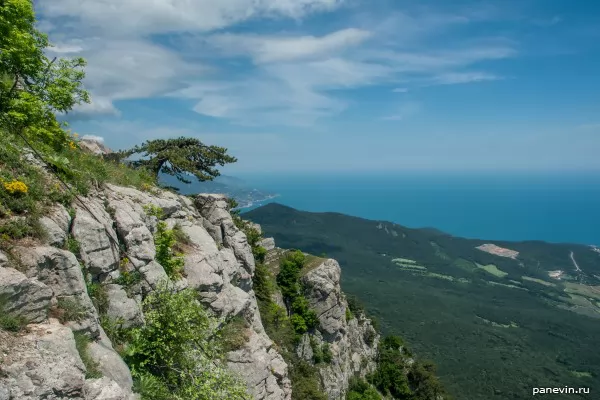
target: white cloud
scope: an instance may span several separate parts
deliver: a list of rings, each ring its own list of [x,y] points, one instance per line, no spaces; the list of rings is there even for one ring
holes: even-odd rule
[[[94,142],[104,143],[104,137],[95,135],[85,135],[80,138],[83,140],[96,141]]]
[[[277,124],[310,125],[320,118],[340,113],[353,103],[341,91],[384,83],[453,84],[489,80],[496,76],[486,72],[469,72],[469,67],[482,61],[496,60],[516,55],[514,48],[505,43],[469,44],[453,49],[452,41],[445,42],[443,51],[427,45],[429,38],[441,38],[448,29],[485,18],[476,12],[446,14],[427,10],[414,14],[395,13],[386,18],[370,21],[353,20],[353,26],[314,36],[298,23],[294,33],[275,33],[267,28],[249,33],[231,33],[228,29],[243,21],[282,18],[300,19],[314,13],[333,10],[345,4],[347,0],[195,0],[40,0],[38,7],[43,17],[42,23],[51,31],[51,39],[58,41],[53,54],[84,56],[88,61],[86,85],[93,95],[94,103],[74,109],[74,116],[119,114],[114,101],[149,98],[166,95],[195,100],[194,111],[207,116],[248,124]],[[395,93],[407,92],[406,88],[396,88]]]
[[[91,103],[84,103],[75,107],[69,114],[69,119],[75,119],[90,118],[94,116],[101,115],[113,115],[118,116],[120,115],[120,111],[116,109],[111,100],[107,98],[105,98],[98,96],[93,96]]]
[[[262,16],[300,18],[311,13],[331,10],[341,6],[344,0],[154,0],[150,1],[144,0],[42,0],[38,6],[44,17],[51,18],[67,17],[77,19],[90,31],[102,31],[106,34],[122,36],[133,33],[139,35],[191,31],[210,31],[230,26],[245,20]]]
[[[350,28],[337,31],[321,37],[309,36],[267,36],[228,34],[215,35],[208,39],[211,44],[223,50],[226,54],[235,55],[250,55],[256,63],[264,63],[301,60],[329,57],[338,52],[361,43],[368,39],[372,35],[368,31]]]
[[[406,93],[410,90],[407,88],[396,88],[392,90],[392,92],[397,93]]]
[[[461,84],[477,82],[498,80],[503,78],[496,75],[488,73],[478,72],[449,72],[434,76],[431,82],[434,84],[444,85]]]

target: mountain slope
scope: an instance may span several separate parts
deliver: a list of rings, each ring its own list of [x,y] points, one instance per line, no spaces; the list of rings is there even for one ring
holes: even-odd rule
[[[311,213],[298,211],[278,204],[270,204],[244,214],[245,218],[260,224],[268,237],[272,235],[280,246],[318,254],[324,253],[338,260],[342,268],[342,285],[344,290],[363,299],[369,311],[381,319],[384,332],[397,332],[409,339],[418,353],[432,358],[439,366],[439,372],[448,389],[458,398],[477,400],[481,399],[530,398],[533,387],[546,386],[554,387],[575,386],[590,387],[592,399],[594,391],[600,390],[600,357],[596,350],[600,344],[600,254],[588,246],[537,242],[494,242],[499,248],[485,246],[487,241],[458,238],[429,229],[409,229],[393,223],[367,220],[334,213]],[[513,259],[488,252],[511,255],[518,253]]]

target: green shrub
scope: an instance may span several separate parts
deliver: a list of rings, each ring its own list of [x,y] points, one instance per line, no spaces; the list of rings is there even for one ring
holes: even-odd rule
[[[82,304],[75,300],[70,298],[58,298],[57,305],[55,315],[59,320],[63,324],[69,321],[73,321],[78,322],[84,319],[87,314],[87,310]]]
[[[135,270],[133,271],[129,271],[125,269],[122,269],[118,278],[114,280],[114,283],[118,284],[124,287],[127,292],[128,292],[136,285],[142,280],[142,276],[140,272]]]
[[[352,312],[349,307],[347,307],[345,312],[345,316],[346,322],[348,322],[354,318],[354,314],[353,316]]]
[[[0,328],[8,331],[17,332],[21,330],[28,322],[24,318],[20,316],[16,316],[12,315],[5,311],[6,307],[6,300],[0,297]]]
[[[222,351],[215,335],[216,320],[210,316],[196,298],[196,294],[191,288],[178,292],[164,284],[145,299],[143,305],[145,322],[143,326],[132,328],[128,334],[129,341],[125,350],[125,358],[135,378],[140,381],[149,374],[153,376],[171,391],[174,399],[196,400],[217,398],[240,399],[245,395],[245,386],[231,376],[226,368],[216,363],[222,355]]]
[[[405,369],[406,359],[402,352],[402,348],[403,344],[402,339],[396,336],[389,336],[384,338],[381,342],[377,359],[377,367],[375,371],[369,378],[371,383],[382,393],[387,396],[391,396],[395,398],[402,398],[410,399],[412,395],[407,376],[404,371]]]
[[[329,343],[324,343],[322,346],[322,350],[323,360],[326,364],[330,364],[332,361],[333,356],[331,351]]]
[[[185,263],[184,259],[180,254],[176,254],[173,249],[176,243],[175,235],[174,235],[173,230],[168,229],[167,224],[161,220],[157,225],[155,236],[156,255],[156,259],[163,267],[168,276],[172,279],[180,279]]]
[[[164,213],[161,207],[158,206],[153,204],[147,204],[143,206],[143,208],[145,212],[148,216],[153,216],[160,220],[164,219]]]
[[[323,391],[320,386],[317,369],[303,360],[295,360],[294,364],[289,364],[290,368],[290,377],[293,385],[292,396],[292,400],[328,400],[327,396]]]
[[[86,373],[85,375],[86,379],[95,379],[100,378],[104,375],[100,372],[98,363],[94,361],[89,353],[88,347],[91,340],[84,334],[79,332],[75,332],[74,335],[76,347],[83,363],[86,369]]]
[[[104,314],[100,316],[100,323],[103,329],[115,348],[118,350],[122,350],[123,345],[127,342],[129,331],[123,328],[124,320],[123,318],[114,319]]]
[[[249,328],[248,324],[244,318],[240,316],[236,316],[225,324],[220,333],[223,350],[225,353],[241,349],[249,339]]]
[[[69,251],[79,257],[81,248],[79,242],[71,235],[69,235],[65,243],[65,249]]]
[[[351,377],[349,384],[348,392],[346,396],[346,400],[382,400],[381,396],[374,387],[367,383],[364,379],[356,377]],[[431,400],[436,400],[432,398]]]
[[[92,301],[95,307],[100,315],[104,315],[108,310],[109,304],[109,300],[108,293],[105,286],[99,283],[91,283],[86,285],[87,287],[88,294]]]
[[[133,391],[141,395],[142,400],[172,400],[173,398],[171,391],[167,385],[157,377],[148,373],[143,373],[135,376],[134,381]]]

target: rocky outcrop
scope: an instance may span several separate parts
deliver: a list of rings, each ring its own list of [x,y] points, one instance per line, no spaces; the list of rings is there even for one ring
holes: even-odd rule
[[[315,331],[303,335],[295,349],[297,356],[314,365],[316,351],[323,354],[324,350],[330,352],[331,360],[316,364],[321,380],[322,388],[330,400],[340,400],[345,399],[350,379],[354,376],[364,377],[375,370],[379,336],[369,319],[364,314],[354,315],[349,310],[348,303],[340,285],[341,269],[337,261],[332,259],[322,259],[315,264],[313,260],[301,279],[304,294],[312,310],[316,312],[320,323]],[[266,261],[269,265],[277,264],[287,251],[276,247],[273,239],[264,239],[263,242],[273,246],[267,254]],[[281,307],[287,307],[280,292],[276,291],[272,297],[273,301]]]
[[[151,193],[107,184],[104,189],[89,194],[82,204],[75,204],[71,212],[57,205],[41,222],[47,234],[45,244],[16,247],[14,252],[19,261],[18,270],[4,254],[0,252],[0,297],[6,300],[5,310],[30,322],[27,335],[14,335],[0,330],[0,356],[7,354],[0,362],[0,400],[51,399],[77,399],[116,400],[133,398],[131,374],[99,324],[99,314],[88,293],[88,284],[101,285],[107,296],[102,312],[110,319],[122,321],[124,326],[134,326],[143,323],[142,300],[162,281],[169,279],[164,269],[157,261],[154,240],[160,210],[161,218],[170,228],[177,226],[188,238],[185,251],[184,278],[174,282],[178,289],[191,288],[197,291],[202,302],[223,322],[234,317],[243,318],[247,326],[246,343],[226,356],[227,366],[247,382],[249,392],[258,400],[290,400],[291,394],[288,367],[263,328],[252,286],[252,278],[255,268],[252,252],[245,236],[234,224],[225,197],[220,195],[199,195],[194,199],[159,190]],[[88,355],[96,362],[103,377],[99,379],[85,379],[85,367],[75,348],[73,333],[84,334],[89,338]],[[124,271],[138,272],[141,280],[125,287],[121,284]]]
[[[78,352],[72,330],[61,324],[56,319],[51,319],[44,323],[29,325],[29,332],[25,335],[12,335],[0,329],[0,400],[56,399],[97,400],[132,400],[136,397],[129,391],[122,388],[114,381],[107,377],[96,380],[85,380],[85,368]]]
[[[341,269],[336,260],[328,259],[305,275],[302,279],[310,306],[317,313],[320,323],[319,327],[311,339],[307,333],[297,348],[298,355],[308,361],[313,360],[313,348],[318,346],[322,349],[324,345],[328,346],[332,356],[330,363],[322,363],[318,365],[319,372],[324,390],[330,399],[344,399],[350,378],[355,375],[364,376],[376,368],[375,362],[379,337],[370,320],[363,315],[354,316],[347,312],[348,304],[340,286]]]

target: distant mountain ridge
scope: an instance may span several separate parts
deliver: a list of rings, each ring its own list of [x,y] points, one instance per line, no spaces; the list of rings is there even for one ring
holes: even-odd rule
[[[266,235],[274,237],[278,245],[338,259],[342,270],[342,289],[363,299],[369,312],[380,319],[384,333],[399,333],[412,343],[418,354],[432,358],[439,367],[439,375],[453,396],[467,400],[530,399],[532,387],[590,386],[592,394],[600,390],[600,355],[596,350],[600,345],[600,254],[594,247],[576,244],[554,244],[537,241],[515,242],[459,238],[433,228],[413,229],[389,222],[368,220],[338,213],[316,213],[300,211],[273,202],[243,214],[244,218],[260,224]],[[556,395],[556,399],[567,399],[568,395]]]
[[[195,177],[190,176],[190,184],[182,183],[173,176],[161,174],[160,180],[163,185],[175,188],[182,194],[187,195],[194,195],[200,193],[218,193],[223,194],[234,199],[238,202],[238,208],[243,209],[251,207],[277,197],[277,195],[254,187],[242,179],[236,177],[224,175],[218,176],[212,181],[199,182]]]

